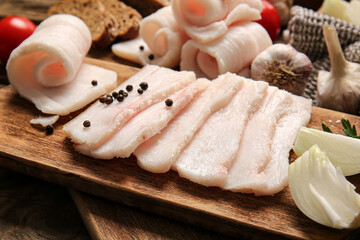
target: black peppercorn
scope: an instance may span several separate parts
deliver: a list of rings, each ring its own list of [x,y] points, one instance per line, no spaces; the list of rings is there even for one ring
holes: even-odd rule
[[[112,91],[112,96],[113,98],[117,98],[119,95],[119,93],[114,91],[113,93]]]
[[[90,127],[91,126],[91,122],[88,120],[86,120],[83,122],[83,126],[86,127]]]
[[[155,56],[152,54],[151,54],[148,56],[149,60],[154,60]]]
[[[140,86],[142,90],[147,90],[148,88],[148,83],[146,82],[142,82],[138,85]]]
[[[97,80],[92,80],[91,84],[94,86],[97,86],[98,83]]]
[[[173,100],[171,99],[166,99],[165,102],[166,106],[170,107],[171,106],[173,105]]]
[[[141,44],[139,48],[142,52],[144,50],[144,46],[142,45]]]
[[[116,98],[118,102],[123,102],[124,100],[124,95],[120,94],[119,94],[117,98]]]
[[[110,104],[114,101],[113,100],[112,96],[107,96],[105,99],[105,104],[109,105]]]
[[[45,129],[46,130],[46,134],[49,135],[51,135],[54,131],[54,129],[52,125],[47,125]]]
[[[119,93],[119,95],[124,95],[122,96],[127,97],[128,95],[128,93],[126,91],[122,90],[120,90]]]
[[[140,88],[136,91],[140,94],[143,94],[143,90]]]
[[[129,92],[133,90],[133,86],[131,85],[127,85],[126,88],[127,91]]]
[[[99,99],[100,103],[105,103],[106,99],[105,97],[102,97]]]

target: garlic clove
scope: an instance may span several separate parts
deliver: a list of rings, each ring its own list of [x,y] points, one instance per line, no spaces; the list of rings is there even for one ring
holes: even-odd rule
[[[300,96],[304,93],[305,87],[312,70],[312,64],[310,59],[304,54],[297,51],[292,46],[279,43],[280,44],[275,44],[269,47],[258,55],[251,64],[251,78],[255,80],[262,80],[268,82],[272,86],[276,86],[279,88]]]
[[[318,97],[318,106],[352,114],[359,114],[360,106],[360,64],[346,61],[344,57],[336,30],[334,26],[324,25],[323,30],[326,44],[328,49],[331,66],[330,72],[324,71],[319,71],[317,83]]]

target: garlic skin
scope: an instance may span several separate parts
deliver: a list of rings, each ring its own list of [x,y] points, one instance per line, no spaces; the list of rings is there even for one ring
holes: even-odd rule
[[[255,80],[262,80],[268,82],[270,86],[274,86],[300,96],[304,93],[305,87],[312,70],[312,62],[306,55],[297,51],[292,46],[279,43],[280,44],[275,44],[269,47],[258,55],[251,64],[251,78]]]
[[[324,71],[319,71],[317,83],[318,97],[318,106],[338,111],[354,114],[359,114],[360,106],[360,64],[346,61],[343,54],[336,30],[333,26],[325,25],[323,31],[330,58],[331,68],[330,72]]]

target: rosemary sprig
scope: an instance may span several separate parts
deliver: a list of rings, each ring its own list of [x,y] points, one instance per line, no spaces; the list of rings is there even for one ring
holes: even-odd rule
[[[351,137],[355,138],[360,139],[360,135],[357,135],[357,131],[356,130],[355,125],[351,126],[350,121],[345,119],[341,119],[341,124],[342,122],[343,129],[342,129],[345,135]],[[323,131],[327,132],[332,133],[331,129],[323,123],[322,122],[322,127]]]
[[[332,133],[332,132],[328,126],[327,126],[323,123],[322,122],[322,127],[323,131],[327,132]]]
[[[354,124],[352,127],[349,121],[350,120],[341,119],[341,123],[342,123],[344,129],[343,130],[344,134],[347,136],[360,139],[360,134],[358,137],[357,132]]]

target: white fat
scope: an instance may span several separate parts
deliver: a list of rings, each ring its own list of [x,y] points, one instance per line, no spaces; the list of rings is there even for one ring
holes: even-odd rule
[[[196,4],[189,4],[189,1],[173,0],[171,3],[172,11],[177,23],[181,26],[189,37],[199,43],[206,44],[220,38],[227,33],[229,26],[230,26],[236,23],[254,21],[260,19],[263,6],[260,0],[234,0],[224,1],[220,0],[208,1],[196,1]]]
[[[248,67],[256,56],[272,44],[272,42],[266,30],[260,25],[254,22],[244,23],[231,26],[227,32],[222,37],[207,44],[202,44],[194,40],[189,40],[183,45],[181,54],[180,69],[183,70],[194,71],[197,77],[206,77],[210,79],[214,79],[219,75],[227,72],[238,73]]]
[[[53,124],[59,119],[59,115],[55,115],[51,116],[46,116],[48,117],[42,116],[38,116],[37,118],[33,119],[30,120],[30,123],[33,124],[39,124],[43,126],[44,127],[48,126],[49,125]]]
[[[120,42],[113,45],[112,46],[112,52],[117,56],[122,58],[142,65],[146,65],[148,57],[151,53],[151,52],[147,45],[141,37],[137,37],[137,38],[126,41]],[[140,49],[141,45],[145,49],[141,50]]]

